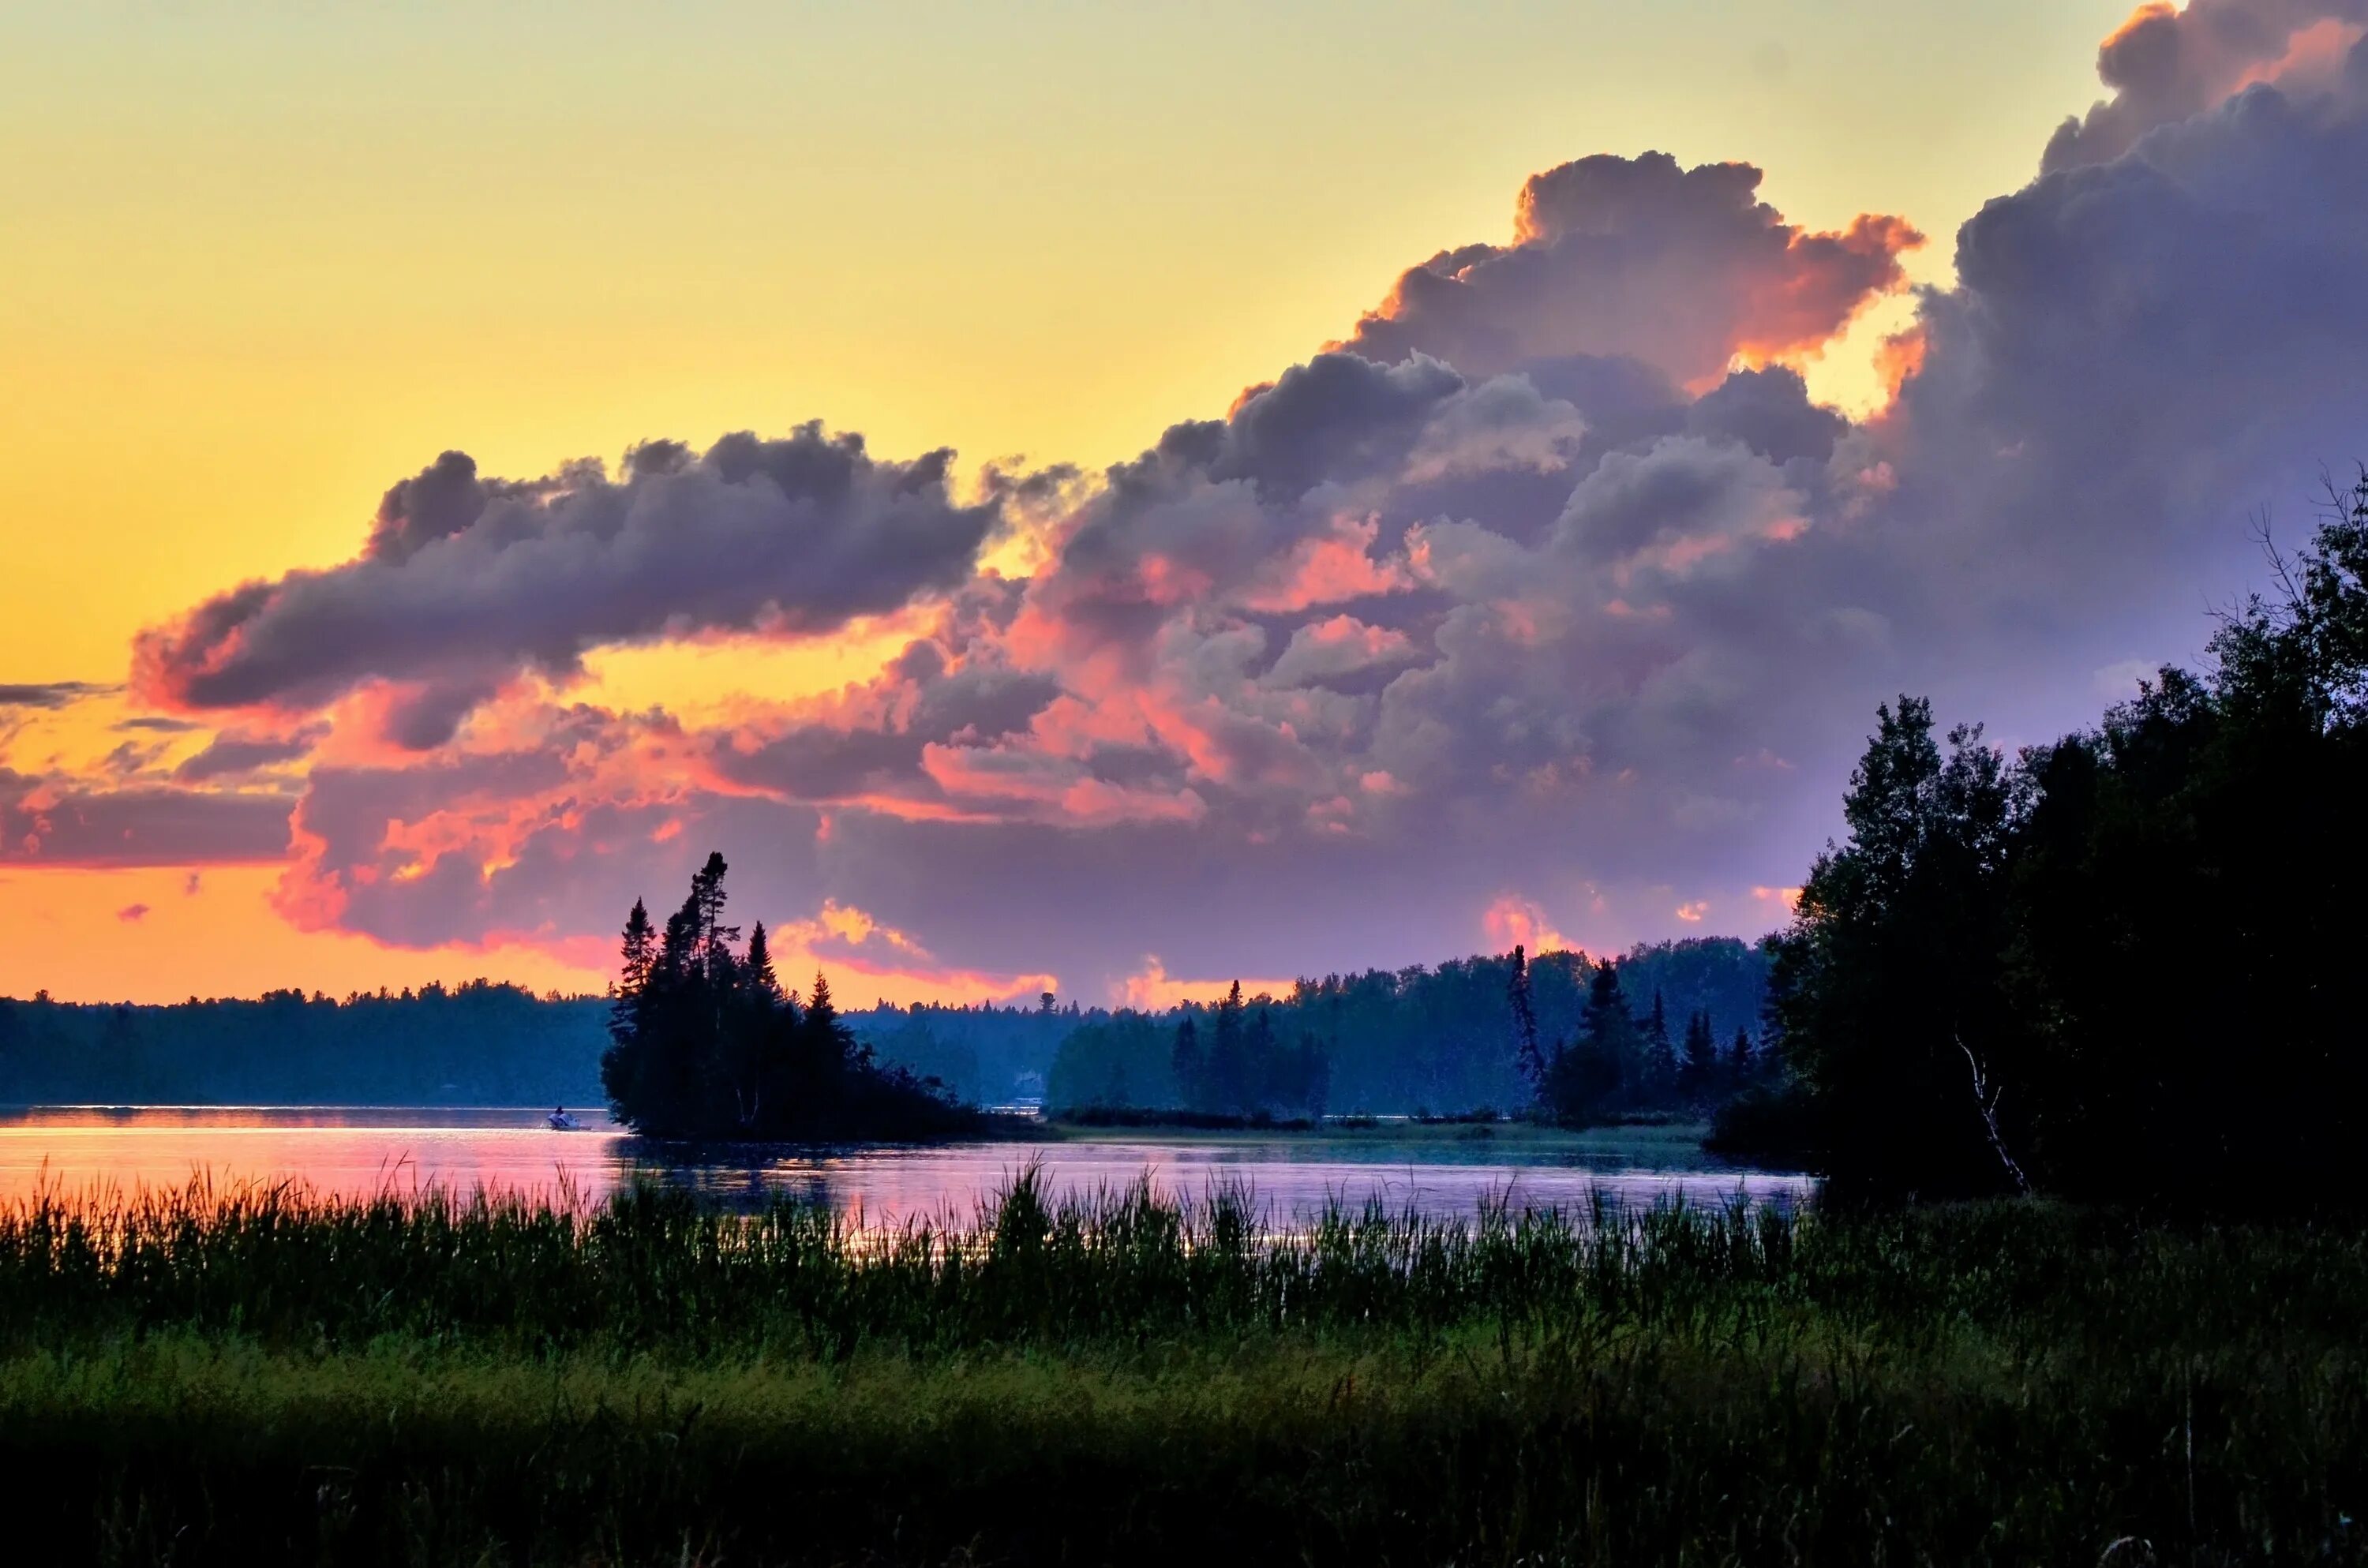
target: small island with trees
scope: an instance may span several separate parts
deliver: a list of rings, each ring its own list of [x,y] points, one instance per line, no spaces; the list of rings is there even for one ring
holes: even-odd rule
[[[774,971],[765,926],[757,923],[741,948],[739,928],[724,924],[726,862],[712,852],[681,906],[656,930],[643,903],[636,900],[624,928],[620,970],[609,1025],[612,1043],[601,1059],[601,1078],[617,1119],[639,1132],[657,1138],[710,1141],[896,1141],[984,1133],[987,1119],[961,1103],[939,1080],[880,1062],[842,1019],[821,973],[804,997],[784,987]]]

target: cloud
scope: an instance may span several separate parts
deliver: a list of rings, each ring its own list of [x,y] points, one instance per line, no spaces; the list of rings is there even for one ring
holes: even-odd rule
[[[2353,283],[2368,261],[2368,69],[2355,49],[2346,77],[2321,92],[2257,85],[2203,111],[2156,128],[2112,161],[2063,167],[1987,206],[1958,235],[1959,286],[1920,301],[1923,360],[1887,415],[1852,441],[1842,461],[1884,473],[1873,544],[1936,588],[1930,637],[1987,641],[2002,657],[1990,684],[2063,693],[2060,702],[2020,704],[2039,722],[2060,725],[2094,706],[2085,682],[2044,679],[2037,672],[2194,657],[2209,627],[2201,607],[2235,597],[2260,571],[2244,518],[2308,495],[2321,465],[2346,461],[2368,427],[2368,386],[2358,374],[2358,346],[2368,337],[2368,301]],[[2222,6],[2184,14],[2259,18],[2280,8]]]
[[[0,863],[81,868],[267,863],[285,857],[289,842],[290,804],[284,798],[211,793],[159,785],[110,786],[70,779],[35,778],[0,768]]]
[[[233,729],[216,735],[200,750],[176,765],[172,776],[176,783],[192,784],[251,774],[259,769],[296,761],[307,756],[327,733],[326,726],[307,726],[284,736],[258,735]]]
[[[2043,173],[2108,163],[2130,152],[2146,131],[2195,116],[2252,83],[2285,81],[2324,86],[2368,23],[2368,0],[2192,0],[2183,10],[2161,0],[2147,0],[2100,46],[2097,72],[2114,95],[2060,125],[2043,155]]]
[[[1861,216],[1846,232],[1819,233],[1802,231],[1757,199],[1761,171],[1740,162],[1682,168],[1666,153],[1586,157],[1532,176],[1520,192],[1509,244],[1474,244],[1442,252],[1402,276],[1383,305],[1360,321],[1343,347],[1384,363],[1423,352],[1479,378],[1565,355],[1627,356],[1685,383],[1714,380],[1738,354],[1761,361],[1813,349],[1831,338],[1870,301],[1905,286],[1898,257],[1922,237],[1897,217]]]
[[[0,708],[29,708],[56,710],[91,698],[112,695],[121,690],[121,687],[78,681],[58,681],[40,683],[0,683]]]
[[[565,678],[592,648],[724,631],[812,637],[962,584],[999,515],[996,498],[960,506],[948,491],[949,450],[905,462],[874,460],[858,435],[828,435],[815,423],[779,439],[727,435],[697,458],[670,442],[636,448],[615,479],[589,461],[530,482],[481,479],[468,456],[451,452],[387,492],[360,556],[342,566],[247,584],[202,603],[174,623],[142,633],[135,647],[135,685],[145,700],[181,710],[268,706],[293,711],[316,710],[366,682],[401,682],[401,699],[388,713],[390,738],[421,750],[443,744],[462,716],[508,679],[529,671]]]
[[[2181,30],[2269,19],[2181,100],[2117,44],[2116,100],[2156,105],[2081,121],[2078,150],[1964,226],[1955,284],[1918,295],[1914,326],[1885,352],[1899,392],[1884,413],[1853,425],[1774,358],[1816,346],[1897,278],[1904,224],[1814,235],[1759,204],[1749,166],[1588,159],[1531,181],[1516,238],[1426,263],[1347,342],[1247,391],[1223,418],[1180,420],[1101,474],[991,481],[976,508],[953,503],[942,460],[883,465],[813,429],[781,445],[847,475],[837,490],[669,445],[638,449],[614,478],[579,470],[511,484],[447,459],[389,494],[355,562],[223,595],[143,644],[143,677],[178,703],[300,710],[335,727],[309,756],[255,761],[302,780],[279,906],[291,920],[401,944],[601,944],[633,896],[666,901],[710,846],[723,849],[748,915],[785,913],[811,958],[985,989],[1057,969],[1076,990],[1152,1003],[1211,976],[1432,960],[1469,942],[1567,944],[1520,887],[1590,888],[1580,920],[1605,943],[1783,921],[1879,699],[1917,689],[2018,741],[2095,717],[2094,673],[2192,655],[2253,567],[2247,512],[2302,493],[2368,428],[2357,346],[2368,339],[2368,65],[2320,59],[2326,7],[2218,5],[2173,17]],[[601,642],[830,630],[915,600],[904,647],[868,677],[811,699],[744,699],[685,716],[564,702],[546,680]],[[794,492],[871,597],[710,545]],[[693,516],[666,571],[623,567],[643,516]],[[915,560],[874,561],[869,529],[906,506],[926,546]],[[292,744],[286,713],[245,715],[207,749]],[[207,810],[240,810],[242,772],[191,762]],[[506,575],[520,563],[579,554],[529,592]],[[978,542],[1001,528],[1014,574],[977,571]],[[315,599],[364,606],[350,641]]]
[[[1136,971],[1118,978],[1108,989],[1112,1006],[1147,1013],[1162,1013],[1190,1001],[1211,1006],[1223,998],[1234,984],[1239,983],[1246,997],[1263,995],[1284,997],[1292,994],[1296,982],[1290,979],[1242,980],[1186,980],[1170,976],[1157,955],[1144,955]]]
[[[1555,929],[1539,904],[1508,892],[1493,900],[1483,915],[1482,927],[1494,951],[1507,951],[1516,946],[1525,947],[1532,955],[1554,951],[1577,952],[1582,950],[1579,944]]]

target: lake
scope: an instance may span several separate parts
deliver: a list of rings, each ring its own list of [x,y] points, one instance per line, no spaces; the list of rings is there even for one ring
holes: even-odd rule
[[[1584,1207],[1597,1191],[1619,1206],[1642,1206],[1679,1198],[1693,1204],[1795,1202],[1811,1193],[1812,1178],[1720,1163],[1704,1155],[1684,1129],[1625,1129],[1571,1135],[1524,1128],[1389,1127],[1319,1135],[1126,1132],[909,1147],[751,1147],[693,1159],[665,1155],[611,1125],[555,1132],[540,1108],[27,1108],[0,1111],[0,1204],[19,1201],[45,1187],[71,1196],[97,1189],[178,1187],[201,1175],[217,1186],[291,1181],[325,1195],[354,1197],[427,1188],[599,1199],[631,1179],[657,1179],[740,1205],[791,1195],[887,1225],[913,1217],[968,1216],[1025,1165],[1038,1164],[1056,1194],[1128,1186],[1146,1172],[1166,1194],[1194,1199],[1222,1182],[1246,1187],[1276,1220],[1303,1219],[1333,1199],[1463,1219],[1500,1194],[1515,1208]]]

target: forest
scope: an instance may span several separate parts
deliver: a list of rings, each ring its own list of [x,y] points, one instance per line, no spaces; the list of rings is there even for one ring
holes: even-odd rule
[[[2167,667],[2092,728],[2009,756],[1966,724],[1936,740],[1930,704],[1912,697],[1884,706],[1845,798],[1846,837],[1817,858],[1805,881],[1794,924],[1773,939],[1769,1017],[1792,1078],[1730,1108],[1716,1141],[1736,1152],[1804,1151],[1839,1197],[2032,1192],[2142,1201],[2329,1203],[2351,1195],[2368,1113],[2368,1061],[2352,987],[2368,847],[2351,817],[2368,793],[2368,470],[2357,488],[2331,494],[2312,541],[2298,557],[2271,556],[2280,592],[2224,611],[2203,673]]]
[[[1037,1006],[889,1004],[837,1015],[859,1051],[976,1105],[1039,1101],[1056,1109],[1127,1107],[1256,1113],[1467,1114],[1485,1108],[1516,1113],[1530,1100],[1510,1002],[1514,959],[1501,954],[1300,982],[1290,995],[1193,1004],[1154,1016],[1039,998]],[[598,1104],[613,998],[543,996],[482,981],[338,999],[289,989],[254,999],[192,1000],[165,1006],[0,999],[0,1104]],[[1716,1030],[1722,1061],[1734,1062],[1734,1035],[1757,1020],[1767,980],[1765,950],[1731,937],[1638,946],[1617,967],[1627,996],[1642,1016],[1621,1038],[1637,1054],[1667,1043],[1680,1057],[1696,1020]],[[1543,1049],[1581,1039],[1590,1017],[1588,987],[1596,966],[1582,955],[1547,952],[1527,966]],[[1188,1091],[1176,1078],[1175,1036],[1187,1021],[1202,1040],[1205,1066]],[[1649,1095],[1604,1097],[1601,1113],[1637,1108]],[[1666,1022],[1656,1031],[1651,1018],[1656,996]],[[1640,1066],[1631,1086],[1654,1081]]]
[[[1057,1112],[1129,1107],[1236,1115],[1524,1113],[1533,1108],[1577,1125],[1637,1113],[1675,1113],[1716,1103],[1743,1080],[1758,1081],[1767,1062],[1751,1042],[1766,993],[1766,959],[1761,948],[1728,937],[1639,946],[1616,962],[1569,952],[1475,956],[1436,965],[1301,981],[1286,997],[1230,995],[1156,1014],[1129,1011],[1087,1017],[1063,1040],[1049,1074],[1045,1102]],[[1600,1082],[1571,1069],[1582,1061],[1610,1071]]]
[[[190,1000],[167,1006],[88,1005],[0,998],[0,1104],[597,1104],[606,1002],[598,997],[535,996],[520,988],[477,980],[461,984],[332,998],[289,988],[252,999]]]

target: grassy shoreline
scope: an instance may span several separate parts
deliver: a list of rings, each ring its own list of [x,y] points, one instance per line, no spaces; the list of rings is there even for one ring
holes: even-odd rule
[[[279,1197],[0,1211],[0,1480],[22,1539],[54,1543],[51,1558],[131,1562],[2354,1562],[2368,1554],[2352,1523],[2368,1501],[2368,1338],[2356,1306],[2368,1284],[2368,1235],[2322,1225],[2168,1226],[2048,1206],[1995,1205],[1849,1220],[1738,1210],[1486,1217],[1473,1227],[1344,1213],[1305,1235],[1267,1236],[1223,1202],[1182,1211],[1144,1195],[1054,1207],[1026,1183],[973,1227],[868,1242],[809,1210],[734,1217],[659,1192],[572,1212],[496,1204],[328,1204]]]

